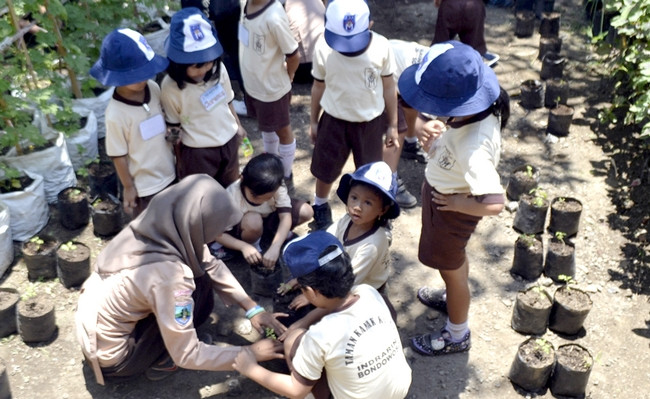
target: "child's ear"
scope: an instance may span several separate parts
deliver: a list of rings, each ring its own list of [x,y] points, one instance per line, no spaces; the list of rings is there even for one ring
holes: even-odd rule
[[[369,26],[368,28],[369,30],[372,29],[372,28],[374,24],[374,20],[370,20],[369,22]]]

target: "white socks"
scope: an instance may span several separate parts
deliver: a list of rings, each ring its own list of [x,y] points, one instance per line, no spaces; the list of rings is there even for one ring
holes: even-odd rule
[[[263,145],[264,147],[264,151],[268,153],[278,155],[279,149],[279,138],[275,132],[269,132],[261,131]]]
[[[468,325],[468,320],[461,324],[457,324],[451,323],[448,318],[445,328],[451,335],[452,341],[457,342],[461,342],[469,330]]]
[[[418,141],[418,137],[417,136],[411,137],[406,136],[405,139],[406,142],[411,143],[416,143]]]
[[[284,168],[284,177],[289,178],[292,173],[292,168],[295,157],[296,149],[296,143],[295,139],[291,144],[279,144],[278,154],[281,157]],[[279,138],[277,142],[279,143]]]
[[[317,206],[325,204],[328,202],[328,198],[322,198],[315,195],[314,196],[314,206]]]

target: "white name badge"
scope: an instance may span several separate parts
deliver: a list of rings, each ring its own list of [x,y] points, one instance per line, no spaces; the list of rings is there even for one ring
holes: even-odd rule
[[[206,91],[201,95],[200,99],[206,111],[210,111],[212,108],[225,99],[226,94],[221,84],[217,84]]]
[[[140,123],[140,133],[142,137],[145,141],[150,139],[158,135],[163,134],[166,130],[166,125],[162,114],[158,114]]]
[[[238,39],[244,46],[249,47],[249,33],[247,29],[242,25],[244,24],[239,23],[238,26]]]

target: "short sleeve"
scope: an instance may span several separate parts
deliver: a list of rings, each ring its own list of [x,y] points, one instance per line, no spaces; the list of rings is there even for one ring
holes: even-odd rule
[[[309,380],[315,381],[320,379],[324,366],[325,353],[321,347],[316,341],[310,331],[307,331],[302,338],[292,362],[295,371],[303,377]]]
[[[119,113],[116,107],[111,107],[110,103],[105,115],[106,137],[105,142],[107,155],[111,157],[118,157],[128,155],[128,139],[129,131],[127,127],[124,123],[124,118],[117,114]]]

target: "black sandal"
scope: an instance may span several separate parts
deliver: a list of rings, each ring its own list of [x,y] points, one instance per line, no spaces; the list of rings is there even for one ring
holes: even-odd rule
[[[450,333],[445,328],[437,332],[422,335],[411,338],[411,345],[418,353],[429,356],[435,356],[447,354],[463,352],[469,350],[471,346],[471,339],[469,330],[460,342],[452,342]]]
[[[439,291],[431,289],[427,287],[421,287],[417,293],[417,297],[421,303],[429,307],[442,312],[447,312],[447,303],[443,296],[446,291]]]

